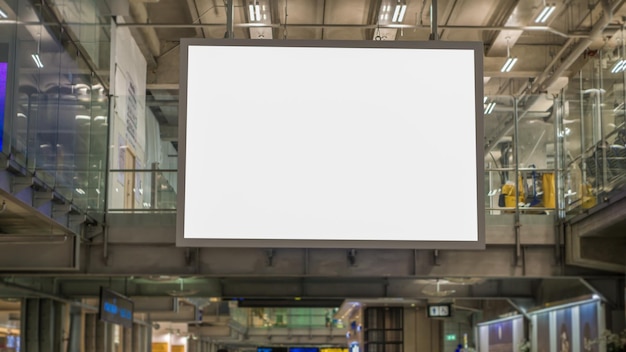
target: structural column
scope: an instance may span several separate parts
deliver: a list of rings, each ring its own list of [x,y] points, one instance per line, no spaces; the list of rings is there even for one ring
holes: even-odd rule
[[[55,301],[50,299],[28,298],[23,300],[22,308],[21,331],[21,341],[22,351],[27,352],[58,352],[67,351],[67,343],[70,337],[70,307],[68,304]]]

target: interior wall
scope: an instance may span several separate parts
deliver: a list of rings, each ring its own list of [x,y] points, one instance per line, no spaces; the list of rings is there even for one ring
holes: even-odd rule
[[[147,64],[129,29],[117,27],[112,38],[115,43],[112,59],[114,63],[113,92],[114,98],[110,133],[111,169],[146,169],[146,110],[145,97]],[[132,208],[143,208],[143,189],[142,175],[119,172],[113,172],[109,177],[110,192],[109,209]],[[129,192],[134,192],[133,206],[129,205],[127,201]],[[136,181],[129,186],[128,177],[134,177]],[[129,162],[130,152],[134,158],[134,162]],[[129,187],[134,189],[127,191]]]
[[[520,349],[520,346],[526,342],[525,336],[524,319],[521,315],[509,318],[501,319],[489,322],[483,323],[478,326],[479,342],[479,351],[500,352],[506,352]]]
[[[404,343],[403,348],[403,352],[429,352],[442,351],[442,334],[443,320],[428,318],[424,307],[404,308],[404,330],[403,337]]]

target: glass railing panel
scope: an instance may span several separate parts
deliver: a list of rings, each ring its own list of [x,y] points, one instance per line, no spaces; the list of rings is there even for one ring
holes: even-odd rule
[[[486,96],[484,100],[485,166],[485,199],[486,215],[498,215],[516,212],[518,200],[515,190],[515,176],[516,168],[514,154],[515,150],[514,145],[516,102],[511,96]]]
[[[9,134],[3,144],[3,152],[10,154],[12,159],[32,173],[40,182],[82,210],[102,211],[104,207],[104,178],[107,130],[106,117],[108,113],[108,97],[84,56],[79,54],[67,30],[59,25],[54,25],[53,15],[46,6],[30,6],[28,1],[9,2],[11,16],[15,14],[17,21],[13,24],[7,24],[7,28],[13,28],[6,33],[14,38],[14,47],[8,61],[8,70],[15,74],[8,82],[7,88],[10,92],[5,127]]]
[[[156,170],[134,169],[113,169],[109,174],[109,202],[108,207],[109,211],[150,212],[175,211],[176,207],[176,186],[175,182],[177,174],[177,170]]]
[[[569,115],[566,119],[566,130],[572,133],[566,146],[568,155],[564,194],[570,215],[576,215],[599,204],[607,194],[620,191],[626,186],[626,129],[624,123],[626,107],[626,93],[624,86],[626,72],[615,68],[619,58],[603,52],[596,58],[592,59],[574,76],[565,96],[569,104]]]
[[[231,319],[242,325],[251,328],[321,328],[344,328],[343,324],[337,320],[333,319],[334,309],[330,308],[235,308],[231,310]]]
[[[514,149],[514,159],[517,164],[517,171],[516,175],[519,192],[519,209],[524,214],[534,214],[541,215],[554,214],[557,204],[556,186],[558,149],[561,142],[558,136],[556,121],[561,117],[557,114],[559,102],[553,96],[547,94],[529,95],[517,99],[518,106],[517,111],[517,124]]]
[[[109,11],[106,7],[106,4],[99,0],[54,0],[50,3],[56,10],[60,18],[68,26],[67,30],[83,49],[89,58],[95,69],[101,74],[108,76],[107,70],[110,66],[110,17],[107,16]]]

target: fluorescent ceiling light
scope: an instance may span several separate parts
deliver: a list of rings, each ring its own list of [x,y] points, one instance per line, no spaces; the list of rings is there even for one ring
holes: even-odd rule
[[[45,67],[44,66],[39,56],[39,54],[32,54],[31,56],[37,67],[41,69],[41,68]]]
[[[616,63],[611,70],[611,73],[617,73],[623,71],[626,67],[626,60],[622,59],[617,62]]]
[[[262,20],[261,12],[261,6],[256,2],[257,3],[253,3],[249,4],[249,17],[251,22],[258,22]],[[263,12],[265,12],[265,5],[263,5]]]
[[[543,9],[535,20],[536,23],[545,23],[549,17],[554,11],[556,7],[555,5],[545,5]]]
[[[76,115],[75,118],[77,120],[91,120],[91,117],[87,115]]]
[[[250,21],[255,21],[255,13],[254,6],[255,5],[251,4],[249,6],[249,15]]]
[[[501,71],[502,72],[510,72],[513,67],[516,63],[517,62],[517,58],[515,57],[508,57],[504,65],[502,66]]]
[[[496,103],[495,102],[491,102],[487,104],[484,111],[485,114],[491,114],[493,111],[496,105]]]
[[[1,8],[0,11],[0,18],[5,19],[9,18],[8,17],[8,16]]]
[[[402,4],[398,3],[395,7],[394,13],[392,18],[392,22],[401,22],[403,21],[406,10],[406,4]]]

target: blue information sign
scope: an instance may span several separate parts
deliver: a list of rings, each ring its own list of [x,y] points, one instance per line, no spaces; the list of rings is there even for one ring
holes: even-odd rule
[[[114,291],[101,287],[100,294],[99,314],[100,320],[123,326],[127,328],[132,328],[133,320],[133,310],[134,306],[132,301],[128,298]]]

